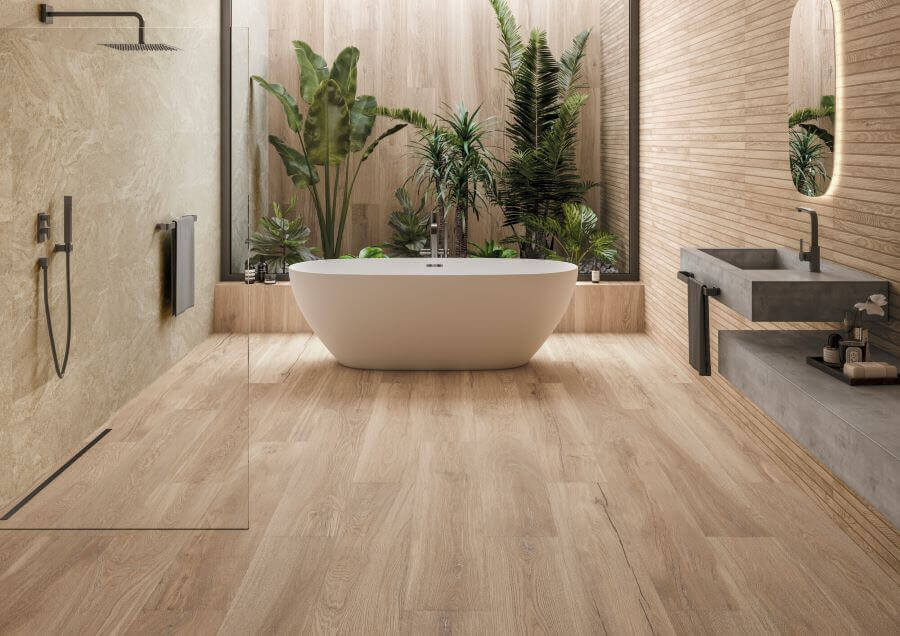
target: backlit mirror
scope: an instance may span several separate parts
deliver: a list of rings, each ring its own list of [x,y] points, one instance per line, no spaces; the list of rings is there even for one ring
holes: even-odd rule
[[[791,176],[797,190],[807,196],[815,197],[826,194],[834,174],[834,151],[836,139],[836,104],[835,99],[836,71],[834,18],[831,0],[798,0],[792,16],[790,38],[789,93],[789,147]]]

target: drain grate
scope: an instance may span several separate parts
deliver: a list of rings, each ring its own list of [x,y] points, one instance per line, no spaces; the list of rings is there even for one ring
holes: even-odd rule
[[[103,430],[52,474],[29,493],[6,513],[0,520],[7,521],[52,482],[109,433],[112,429],[107,428]]]

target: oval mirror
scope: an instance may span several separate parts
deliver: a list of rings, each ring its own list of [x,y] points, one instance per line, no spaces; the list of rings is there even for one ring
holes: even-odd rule
[[[807,196],[816,197],[826,193],[833,177],[836,128],[836,104],[835,100],[836,68],[834,18],[831,0],[798,0],[793,12],[790,31],[789,68],[789,152],[791,176],[797,190]]]

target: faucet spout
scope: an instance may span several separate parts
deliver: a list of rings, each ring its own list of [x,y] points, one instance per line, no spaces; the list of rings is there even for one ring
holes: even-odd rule
[[[809,272],[820,272],[820,250],[818,232],[818,221],[817,212],[810,208],[802,207],[798,207],[797,212],[807,213],[810,215],[811,229],[811,245],[809,251],[803,251],[803,238],[800,242],[800,250],[799,259],[804,262],[809,262]]]
[[[430,226],[430,258],[439,258],[438,241],[438,229],[437,216],[436,212],[432,212],[432,216]]]

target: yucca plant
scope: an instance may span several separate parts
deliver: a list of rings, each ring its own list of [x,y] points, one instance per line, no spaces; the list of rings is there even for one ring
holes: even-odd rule
[[[463,257],[467,254],[469,220],[470,214],[477,219],[493,198],[495,190],[494,171],[496,160],[484,141],[489,131],[487,124],[479,120],[480,107],[470,112],[462,102],[455,110],[432,121],[419,112],[408,109],[381,108],[378,113],[417,126],[421,136],[415,148],[421,163],[414,174],[420,183],[433,189],[439,218],[446,220],[449,213],[453,211],[454,237],[454,255]]]
[[[829,131],[809,122],[821,119],[829,119],[833,129],[836,107],[835,95],[826,95],[821,97],[819,108],[804,108],[796,110],[790,115],[788,123],[789,128],[799,127],[817,136],[830,151],[834,153],[834,135]]]
[[[325,258],[336,258],[340,252],[354,185],[362,165],[372,154],[382,140],[404,128],[406,124],[394,125],[368,144],[376,122],[377,102],[373,96],[356,96],[359,50],[350,46],[340,52],[329,69],[324,59],[313,51],[309,45],[299,40],[292,42],[299,68],[301,98],[308,106],[305,115],[301,113],[297,101],[283,86],[255,75],[251,78],[280,101],[290,129],[297,135],[300,150],[295,149],[274,134],[269,137],[294,185],[308,189],[316,212]],[[352,166],[354,156],[358,157]]]
[[[395,195],[402,209],[392,212],[388,223],[393,232],[391,239],[382,246],[387,249],[394,255],[408,257],[418,257],[429,240],[429,218],[425,209],[427,205],[427,196],[422,196],[417,205],[414,205],[408,191],[401,187],[396,190]]]
[[[587,99],[582,82],[582,64],[591,30],[580,32],[557,61],[549,47],[545,30],[534,29],[526,42],[522,38],[518,24],[506,0],[490,0],[495,13],[500,33],[502,62],[500,68],[510,89],[509,116],[506,127],[506,135],[511,145],[510,154],[498,179],[498,200],[504,211],[506,225],[513,226],[523,222],[526,217],[544,219],[562,218],[562,206],[567,203],[584,203],[586,193],[598,184],[581,178],[576,161],[577,141],[580,112]],[[550,247],[549,237],[541,233],[542,222],[526,228],[522,248],[523,256],[538,257]]]
[[[517,254],[515,250],[504,247],[500,244],[492,240],[488,240],[481,244],[470,243],[468,254],[470,258],[517,258]]]
[[[543,252],[544,257],[572,263],[579,267],[591,259],[604,264],[611,265],[616,261],[617,251],[614,246],[617,239],[614,235],[600,229],[596,214],[586,205],[578,203],[567,203],[562,205],[561,217],[530,215],[523,218],[524,225],[537,235],[545,235],[551,239],[554,247],[550,248],[542,243],[533,246]]]
[[[301,218],[288,218],[295,208],[297,198],[293,198],[284,210],[278,202],[273,202],[273,216],[259,218],[260,230],[254,233],[249,239],[252,258],[257,261],[265,261],[272,271],[284,273],[291,264],[315,259],[316,248],[311,248],[307,244],[311,231]]]
[[[790,168],[793,182],[797,190],[803,195],[812,197],[819,196],[825,189],[824,183],[829,179],[823,157],[828,147],[821,142],[818,136],[810,130],[802,129],[790,129],[789,153]]]

